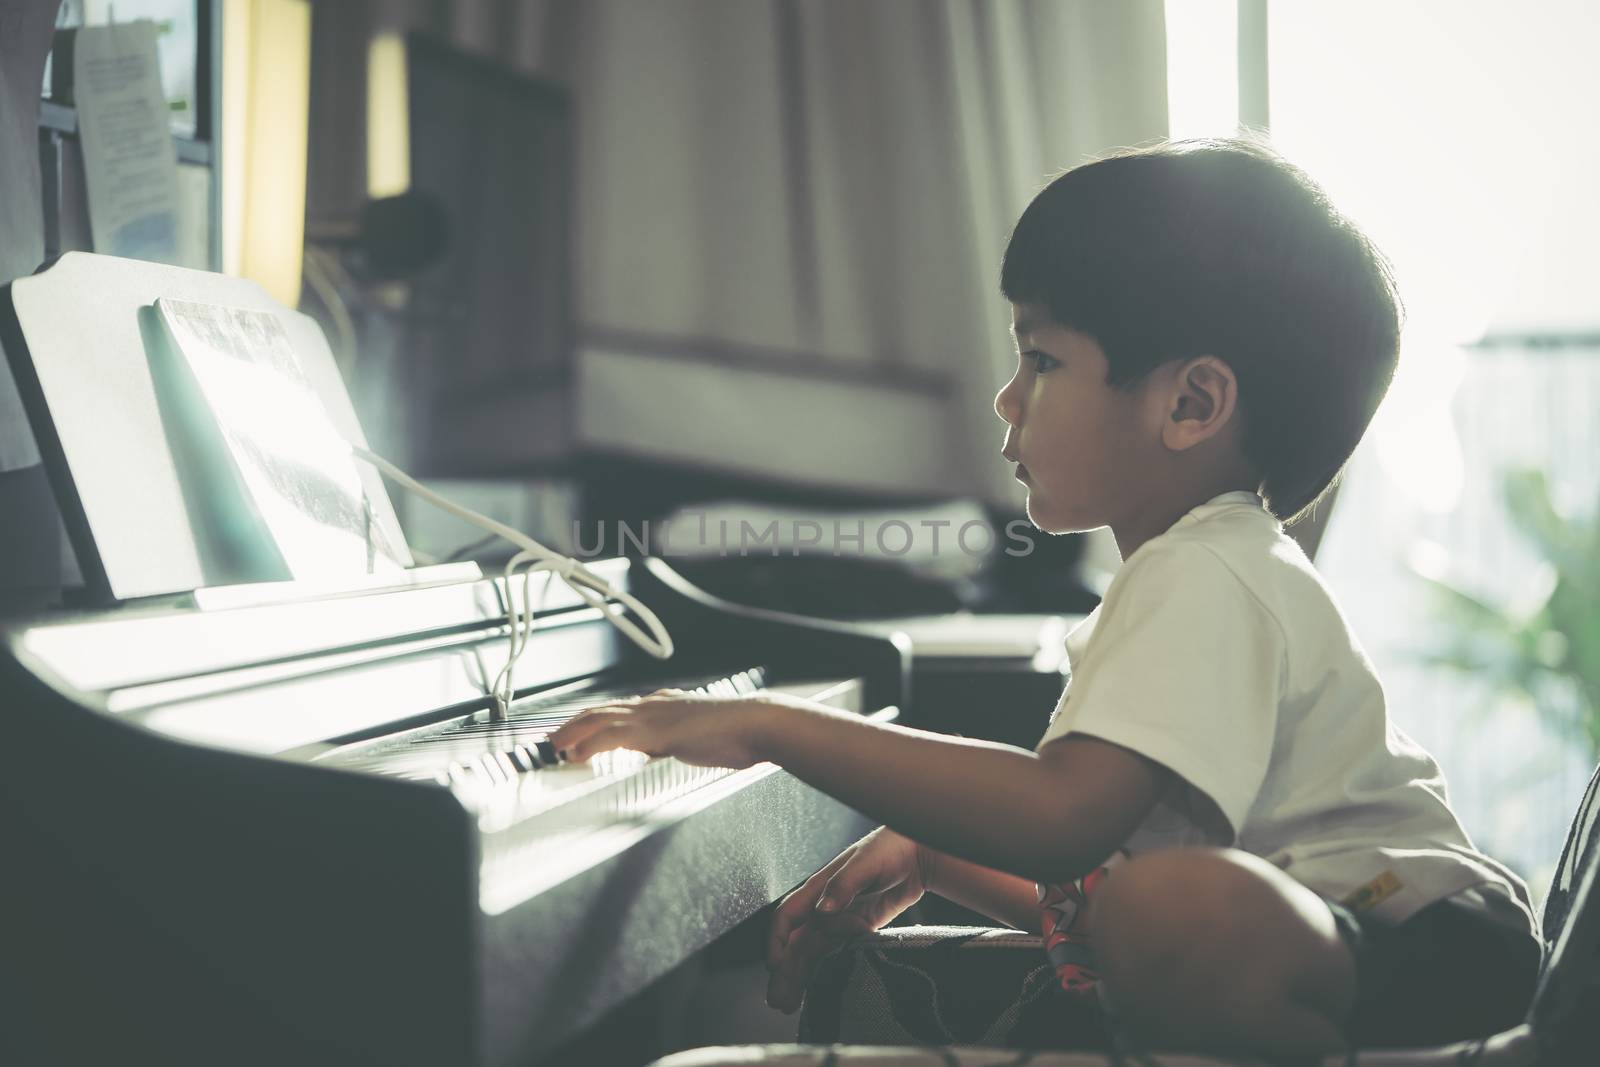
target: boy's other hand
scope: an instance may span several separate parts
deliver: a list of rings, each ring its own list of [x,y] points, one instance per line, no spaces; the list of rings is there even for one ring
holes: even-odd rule
[[[918,901],[928,888],[927,868],[933,854],[908,838],[881,827],[846,850],[785,898],[776,910],[767,948],[767,966],[770,973],[767,1003],[789,1014],[799,1008],[805,989],[821,960],[834,950],[867,933],[875,932]]]

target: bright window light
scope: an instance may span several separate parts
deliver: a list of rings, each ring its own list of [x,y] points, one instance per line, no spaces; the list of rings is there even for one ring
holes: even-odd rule
[[[1166,0],[1169,131],[1173,139],[1234,136],[1239,125],[1237,0]]]
[[[1589,125],[1600,82],[1588,54],[1600,25],[1600,12],[1585,0],[1552,0],[1534,10],[1494,0],[1428,0],[1396,5],[1388,0],[1347,0],[1334,12],[1317,5],[1277,2],[1270,6],[1270,87],[1274,145],[1315,177],[1391,259],[1408,312],[1399,374],[1372,429],[1385,471],[1427,511],[1449,511],[1462,491],[1464,473],[1449,408],[1463,369],[1461,347],[1493,329],[1590,327],[1600,315],[1593,294],[1600,275],[1592,249],[1600,240],[1600,217],[1589,206],[1600,154],[1593,139],[1573,135]]]

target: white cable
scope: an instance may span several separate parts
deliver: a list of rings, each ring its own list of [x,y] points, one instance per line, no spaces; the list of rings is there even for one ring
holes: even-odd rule
[[[406,489],[421,496],[447,512],[503,538],[522,549],[505,565],[504,577],[509,633],[509,657],[493,685],[494,717],[498,720],[506,719],[514,693],[513,667],[527,645],[533,629],[534,610],[530,601],[529,583],[532,575],[545,570],[563,579],[583,601],[600,611],[610,623],[651,656],[665,660],[674,654],[671,637],[656,615],[629,593],[618,591],[578,561],[551,550],[517,530],[453,502],[421,484],[388,461],[366,449],[352,446],[353,453]],[[642,620],[650,633],[644,632],[622,612],[614,610],[609,602],[613,600]],[[512,580],[521,575],[522,603],[519,612]]]

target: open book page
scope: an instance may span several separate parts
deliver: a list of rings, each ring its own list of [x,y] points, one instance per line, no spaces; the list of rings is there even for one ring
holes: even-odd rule
[[[299,363],[282,322],[270,312],[224,307],[162,298],[155,303],[168,332],[210,410],[245,492],[295,580],[329,582],[403,571],[405,554],[391,543],[376,520],[348,443],[342,438]]]

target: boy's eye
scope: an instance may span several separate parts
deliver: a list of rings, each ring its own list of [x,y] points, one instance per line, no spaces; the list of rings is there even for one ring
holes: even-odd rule
[[[1032,361],[1034,365],[1035,374],[1044,373],[1060,365],[1059,361],[1046,353],[1036,350],[1030,350],[1022,353],[1023,358]]]

